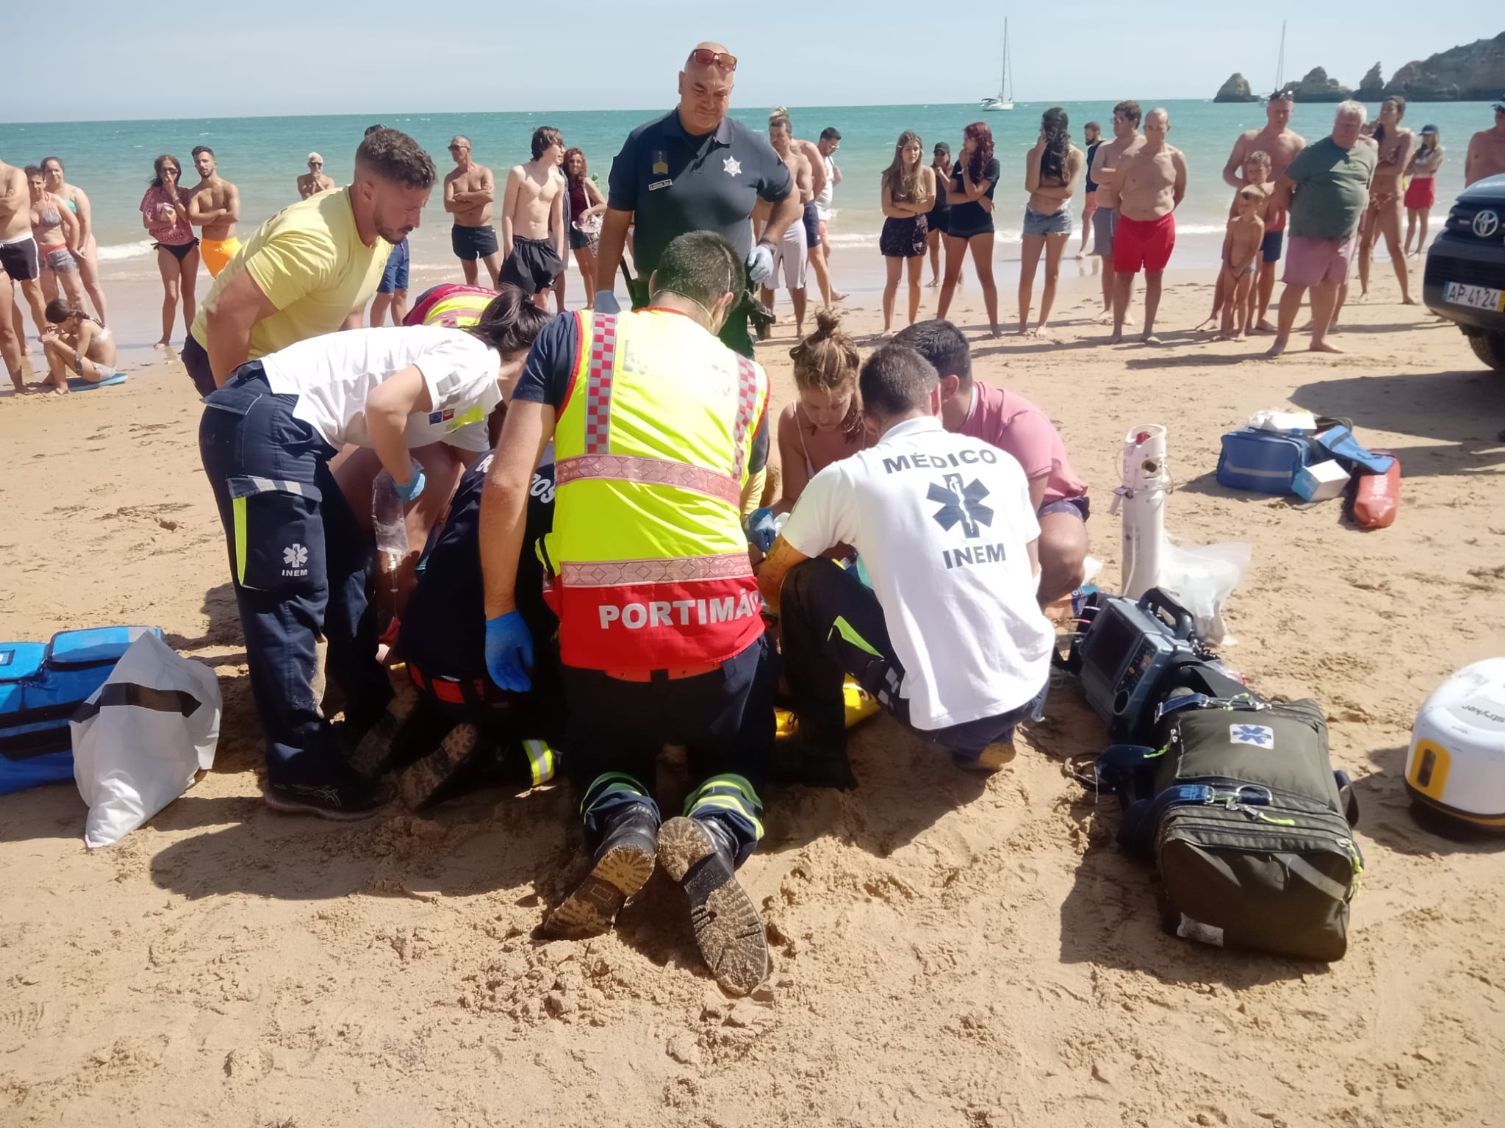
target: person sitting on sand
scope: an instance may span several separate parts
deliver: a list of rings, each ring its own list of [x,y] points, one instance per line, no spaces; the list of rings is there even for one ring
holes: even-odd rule
[[[773,507],[775,513],[788,513],[811,478],[827,466],[871,445],[871,437],[864,423],[856,385],[861,358],[854,340],[840,329],[840,316],[829,308],[817,311],[815,332],[790,351],[797,399],[783,409],[777,421],[777,439],[780,456],[782,495]]]
[[[758,572],[758,586],[769,608],[780,615],[784,668],[799,725],[797,740],[802,759],[845,761],[844,677],[849,674],[901,722],[968,770],[995,771],[1011,758],[1014,727],[1036,716],[1047,686],[1054,632],[1036,601],[1039,532],[1027,481],[1016,460],[983,440],[943,429],[940,376],[921,354],[896,342],[877,350],[862,366],[859,382],[865,414],[880,437],[874,447],[828,466],[811,480]],[[855,546],[873,585],[823,555],[839,541]]]
[[[1072,219],[1069,203],[1084,165],[1083,153],[1070,144],[1068,116],[1059,106],[1044,111],[1038,140],[1025,158],[1025,187],[1030,194],[1024,215],[1020,275],[1018,290],[1019,335],[1027,334],[1035,272],[1043,250],[1045,257],[1045,280],[1038,321],[1031,335],[1046,335],[1055,295],[1061,258],[1072,231]]]
[[[1163,275],[1175,244],[1174,212],[1187,194],[1187,168],[1183,153],[1165,141],[1170,128],[1168,112],[1159,107],[1145,116],[1145,141],[1129,151],[1119,160],[1113,179],[1120,216],[1114,236],[1114,329],[1109,343],[1120,343],[1134,275],[1143,267],[1145,274],[1145,321],[1141,340],[1146,344],[1160,344],[1153,328],[1161,296]]]
[[[1445,151],[1436,124],[1425,124],[1421,130],[1419,143],[1406,167],[1403,177],[1411,177],[1403,201],[1407,214],[1407,227],[1402,249],[1405,255],[1420,254],[1425,248],[1429,225],[1430,211],[1436,200],[1436,178],[1445,160]],[[1415,235],[1415,249],[1410,248]]]
[[[79,308],[54,297],[45,307],[45,318],[52,328],[42,339],[48,365],[48,376],[40,387],[51,387],[53,395],[68,394],[68,379],[75,377],[94,384],[117,375],[117,346],[109,329]]]
[[[1261,263],[1257,266],[1256,283],[1251,289],[1249,301],[1258,306],[1260,281],[1267,266],[1272,269],[1283,245],[1285,219],[1283,215],[1277,220],[1271,213],[1270,202],[1273,196],[1274,184],[1270,177],[1272,163],[1269,154],[1261,150],[1249,154],[1242,170],[1242,184],[1229,204],[1229,221],[1236,219],[1240,212],[1243,187],[1255,187],[1260,191],[1256,211],[1266,227],[1261,244]],[[1216,324],[1223,309],[1227,293],[1224,272],[1220,270],[1216,283],[1212,308],[1207,318],[1198,328]],[[1271,224],[1277,222],[1283,225],[1280,230],[1271,230]],[[1268,257],[1273,244],[1275,259]]]
[[[1310,288],[1312,311],[1310,351],[1341,352],[1326,340],[1338,302],[1339,290],[1346,282],[1354,252],[1360,218],[1367,208],[1369,186],[1377,160],[1377,147],[1360,139],[1365,113],[1363,105],[1351,100],[1337,105],[1331,135],[1306,147],[1290,164],[1276,188],[1272,206],[1289,210],[1291,236],[1284,277],[1285,287],[1279,302],[1277,336],[1266,356],[1279,356],[1286,348],[1305,293]]]
[[[1371,256],[1374,244],[1382,235],[1399,283],[1403,305],[1417,304],[1410,293],[1408,266],[1402,248],[1401,231],[1402,201],[1401,176],[1410,161],[1415,142],[1415,134],[1400,125],[1405,111],[1405,98],[1395,95],[1386,99],[1381,108],[1379,122],[1374,131],[1374,139],[1378,149],[1376,166],[1370,188],[1366,222],[1362,227],[1358,257],[1361,297],[1367,297]]]
[[[906,328],[895,337],[895,342],[916,350],[940,374],[941,418],[945,430],[984,441],[1012,456],[1022,466],[1028,483],[1031,506],[1039,525],[1038,556],[1040,567],[1039,604],[1044,607],[1077,589],[1083,583],[1089,545],[1086,524],[1091,511],[1087,485],[1075,476],[1061,435],[1044,411],[1017,393],[973,379],[969,343],[956,326],[946,320],[931,320]]]
[[[1261,206],[1269,197],[1252,183],[1239,190],[1237,201],[1237,213],[1228,222],[1222,254],[1222,268],[1220,282],[1226,295],[1220,331],[1215,339],[1243,341],[1250,330],[1252,304],[1249,300],[1258,266],[1260,248],[1265,234]]]
[[[301,199],[306,199],[321,192],[327,191],[336,187],[335,181],[323,172],[324,160],[318,152],[309,152],[307,159],[308,173],[300,174],[296,179],[296,185]]]

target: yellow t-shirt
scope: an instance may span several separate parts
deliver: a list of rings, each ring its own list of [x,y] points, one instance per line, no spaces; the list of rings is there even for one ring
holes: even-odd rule
[[[247,359],[256,359],[306,339],[338,330],[347,316],[374,296],[392,246],[379,236],[370,248],[359,237],[347,190],[340,187],[292,204],[266,221],[215,279],[207,299],[200,304],[192,329],[193,336],[207,348],[206,309],[238,273],[245,270],[279,311],[253,325]]]

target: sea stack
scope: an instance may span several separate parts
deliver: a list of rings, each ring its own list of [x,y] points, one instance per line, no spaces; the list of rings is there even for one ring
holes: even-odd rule
[[[1240,72],[1235,72],[1230,77],[1220,88],[1212,101],[1218,103],[1247,103],[1259,101],[1258,97],[1252,93],[1248,80]]]

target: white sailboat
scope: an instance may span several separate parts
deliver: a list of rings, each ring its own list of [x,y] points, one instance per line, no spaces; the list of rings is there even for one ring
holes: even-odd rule
[[[1013,94],[1009,74],[1008,22],[1006,18],[1005,25],[1002,70],[998,95],[981,99],[981,108],[985,111],[1005,111],[1014,109]]]

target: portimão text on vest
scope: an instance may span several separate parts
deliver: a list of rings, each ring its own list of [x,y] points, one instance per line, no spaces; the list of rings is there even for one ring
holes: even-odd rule
[[[606,630],[616,623],[630,630],[649,628],[717,624],[760,615],[760,603],[755,595],[744,592],[738,596],[704,599],[685,599],[670,601],[632,602],[624,604],[603,604],[598,609],[601,629]]]

